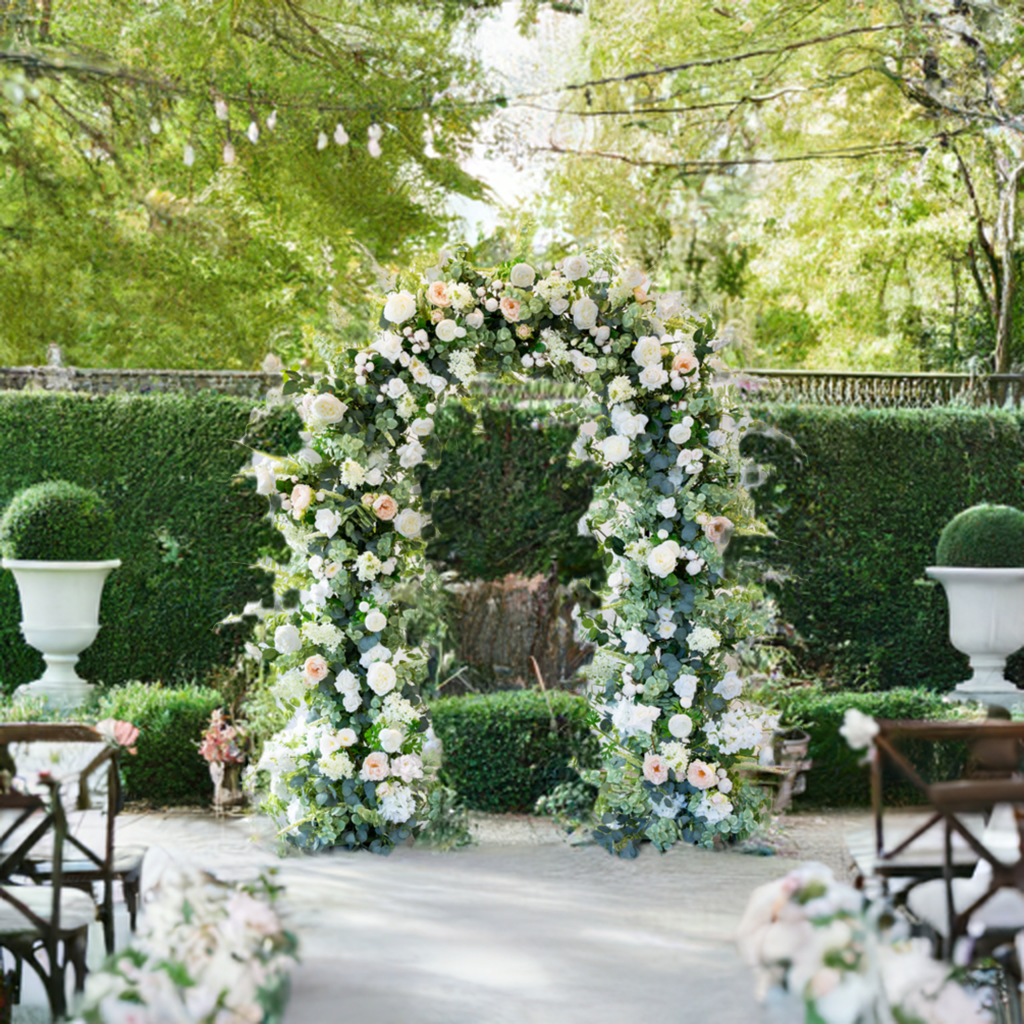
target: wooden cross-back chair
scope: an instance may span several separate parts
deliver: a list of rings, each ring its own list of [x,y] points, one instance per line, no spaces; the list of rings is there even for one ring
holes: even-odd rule
[[[48,791],[48,801],[38,794],[0,793],[0,809],[15,820],[3,833],[10,844],[0,851],[0,946],[9,950],[15,958],[15,967],[10,977],[11,994],[16,1002],[19,997],[22,963],[28,963],[42,980],[54,1020],[62,1019],[66,1011],[66,969],[69,964],[74,968],[75,986],[80,992],[84,984],[88,927],[96,918],[96,907],[91,897],[75,889],[65,888],[62,869],[67,823],[60,796],[58,780],[42,775],[39,780]],[[12,884],[12,878],[22,873],[27,859],[43,839],[52,839],[50,885]],[[30,825],[17,839],[12,838],[19,826]]]
[[[1016,860],[1008,864],[986,845],[978,822],[1000,804],[1014,804],[1019,839],[1024,839],[1024,778],[1021,773],[1024,750],[1024,722],[991,719],[973,722],[934,722],[879,720],[875,744],[877,752],[871,763],[872,800],[875,823],[876,873],[884,877],[942,878],[945,882],[948,923],[946,951],[951,951],[956,939],[965,933],[970,919],[998,890],[1009,886],[1024,891],[1024,854],[1018,852]],[[924,796],[933,811],[926,821],[892,848],[886,849],[884,833],[884,766],[887,761]],[[921,740],[932,743],[965,743],[971,753],[964,778],[927,782],[899,748],[899,740]],[[990,887],[963,911],[956,911],[952,878],[972,876],[980,859],[992,866]],[[941,861],[914,864],[908,852],[925,833],[941,823],[943,842]],[[967,853],[958,857],[954,850],[954,835],[959,837]]]
[[[96,745],[99,749],[86,766],[77,772],[76,809],[83,811],[92,809],[91,783],[98,773],[106,772],[105,810],[101,848],[93,849],[69,831],[65,838],[66,848],[62,868],[64,885],[80,889],[92,895],[97,884],[102,889],[97,908],[103,925],[106,953],[113,953],[115,944],[113,889],[114,881],[121,881],[132,930],[136,927],[139,879],[145,849],[140,847],[117,847],[115,841],[116,817],[121,805],[119,749],[111,745],[91,727],[72,723],[0,723],[0,748],[33,743]],[[38,846],[19,863],[19,873],[37,883],[48,884],[53,876],[54,862],[47,850]],[[26,823],[13,826],[0,840],[0,852],[11,837],[19,838],[18,828],[27,828]]]

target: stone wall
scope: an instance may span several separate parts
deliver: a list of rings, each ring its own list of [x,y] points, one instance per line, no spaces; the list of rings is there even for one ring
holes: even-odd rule
[[[191,393],[207,390],[222,394],[259,399],[265,396],[268,390],[281,384],[280,373],[220,370],[173,370],[83,369],[57,365],[42,367],[0,367],[0,390],[40,389],[105,394],[116,392],[152,393],[157,392],[180,392]]]

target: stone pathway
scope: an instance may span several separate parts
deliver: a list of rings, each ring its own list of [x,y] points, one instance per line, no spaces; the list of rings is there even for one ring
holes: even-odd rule
[[[267,820],[258,818],[214,819],[210,814],[170,812],[120,816],[119,842],[161,847],[147,858],[143,886],[158,876],[162,856],[207,869],[224,878],[245,877],[273,867],[287,890],[282,907],[288,926],[300,936],[302,962],[293,975],[293,993],[285,1024],[309,1024],[341,1018],[371,1020],[376,1024],[599,1024],[638,1019],[699,1024],[754,1024],[759,1018],[750,973],[733,951],[732,935],[752,889],[792,868],[791,856],[762,857],[676,847],[663,856],[648,847],[633,861],[618,860],[594,845],[571,846],[546,820],[478,815],[474,825],[479,845],[442,854],[423,847],[402,847],[387,857],[345,852],[280,857]],[[828,856],[836,850],[834,822],[802,825],[799,815],[785,834],[809,833]]]

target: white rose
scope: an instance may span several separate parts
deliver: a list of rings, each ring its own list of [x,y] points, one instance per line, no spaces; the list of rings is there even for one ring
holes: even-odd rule
[[[366,473],[365,478],[365,482],[372,486],[379,486],[383,481],[383,475],[381,469],[374,468]]]
[[[607,462],[614,464],[620,463],[629,457],[630,452],[629,438],[619,435],[612,435],[603,439],[598,445]]]
[[[643,414],[633,414],[620,405],[613,409],[611,417],[613,428],[618,435],[634,439],[645,430],[649,418]]]
[[[260,495],[270,495],[276,492],[276,475],[274,471],[270,466],[264,465],[255,466],[255,473],[257,481],[256,493]]]
[[[446,342],[452,342],[457,336],[458,325],[454,319],[447,318],[440,321],[435,328],[435,332],[439,340]]]
[[[644,276],[643,271],[633,265],[622,272],[621,277],[622,283],[624,287],[631,291],[643,283]]]
[[[675,498],[670,496],[658,503],[656,507],[658,512],[663,518],[670,519],[675,517],[678,511],[675,502]]]
[[[650,639],[642,631],[635,627],[632,627],[623,634],[624,647],[625,653],[630,654],[639,653],[640,655],[648,652],[650,645]]]
[[[317,396],[314,400],[311,407],[312,414],[325,423],[334,423],[340,421],[348,407],[334,395],[329,393],[324,393]]]
[[[381,729],[379,736],[380,747],[387,753],[391,754],[399,752],[402,743],[404,739],[404,734],[403,730],[392,728]]]
[[[365,625],[369,632],[379,632],[387,625],[387,617],[378,609],[374,608],[365,616]]]
[[[589,268],[589,264],[587,258],[581,254],[568,257],[563,261],[562,270],[564,277],[571,281],[576,280],[587,275]]]
[[[358,677],[348,669],[344,669],[335,677],[335,688],[340,693],[358,693],[360,686]]]
[[[341,523],[341,516],[335,511],[328,509],[321,509],[317,511],[315,518],[315,526],[318,531],[324,533],[329,538],[335,535]]]
[[[349,747],[355,744],[357,740],[357,736],[354,730],[350,728],[343,728],[336,733],[339,740],[341,747]]]
[[[416,313],[416,299],[410,292],[403,291],[389,295],[384,308],[384,316],[390,323],[401,324]]]
[[[685,708],[691,707],[699,679],[696,675],[690,674],[681,674],[674,682],[673,687],[680,700],[681,705]]]
[[[473,329],[478,329],[483,326],[484,320],[484,313],[477,308],[466,316],[466,322],[467,326]]]
[[[418,359],[414,357],[411,361],[409,368],[415,382],[419,384],[424,385],[428,383],[430,378],[430,372],[426,365]]]
[[[397,676],[393,667],[386,662],[378,661],[370,665],[367,676],[367,682],[369,686],[378,696],[382,696],[393,690],[397,682]]]
[[[684,740],[688,738],[692,731],[693,727],[693,723],[690,717],[684,714],[676,714],[669,719],[668,726],[671,735],[680,740]]]
[[[431,375],[428,382],[431,390],[436,394],[441,394],[446,388],[448,383],[445,377],[438,375]]]
[[[710,431],[708,435],[708,441],[709,445],[716,448],[725,446],[728,442],[729,438],[729,433],[721,429]]]
[[[722,680],[713,689],[714,693],[721,696],[727,700],[731,700],[740,695],[743,688],[743,682],[735,671],[731,671],[726,673]]]
[[[392,399],[395,400],[400,398],[407,393],[408,387],[404,380],[398,377],[394,377],[387,382],[384,388],[385,393]]]
[[[675,541],[668,540],[654,547],[648,555],[647,564],[650,571],[660,578],[665,578],[675,571],[680,553],[679,545]]]
[[[662,358],[662,342],[657,336],[646,336],[638,339],[632,353],[633,360],[639,365],[644,367],[661,364]]]
[[[576,371],[582,375],[594,372],[597,368],[597,364],[594,358],[579,354],[574,361]]]
[[[513,286],[519,288],[527,288],[532,286],[536,279],[536,272],[533,267],[525,263],[518,263],[511,268],[510,275],[510,281]]]
[[[419,513],[412,509],[405,509],[398,513],[394,521],[394,525],[397,532],[408,539],[415,540],[420,538],[424,519]]]
[[[653,364],[644,367],[639,376],[638,381],[646,390],[656,390],[662,388],[669,379],[669,373],[659,364]]]
[[[412,421],[410,425],[410,430],[412,434],[418,437],[425,437],[430,435],[434,428],[434,423],[433,418],[418,418]]]
[[[563,314],[569,307],[568,299],[561,297],[550,300],[549,307],[552,313],[557,316]]]
[[[390,332],[384,332],[381,337],[372,342],[370,347],[378,352],[385,358],[392,363],[398,359],[402,351],[402,345],[403,339],[401,335]]]
[[[574,301],[571,308],[574,323],[578,330],[588,330],[595,325],[599,311],[597,304],[587,296]]]
[[[426,451],[423,445],[417,439],[412,439],[408,443],[397,448],[397,452],[400,464],[404,469],[412,468],[422,463]]]
[[[669,440],[674,443],[680,445],[685,444],[690,438],[692,432],[690,426],[684,423],[680,423],[672,426],[669,431]]]
[[[294,653],[300,649],[302,645],[298,628],[290,623],[276,627],[274,638],[274,646],[279,653],[284,654]]]

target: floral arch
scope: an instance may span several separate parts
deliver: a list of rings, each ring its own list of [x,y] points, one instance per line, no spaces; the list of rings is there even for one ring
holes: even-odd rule
[[[644,273],[599,250],[568,257],[543,277],[525,260],[477,271],[463,246],[420,273],[401,279],[384,300],[379,332],[371,345],[318,380],[289,373],[284,391],[299,398],[310,442],[297,456],[257,467],[258,492],[272,496],[275,519],[294,555],[283,585],[309,593],[304,609],[277,617],[265,656],[275,662],[275,695],[296,711],[291,723],[268,744],[259,767],[271,775],[265,806],[291,843],[313,849],[338,845],[386,852],[430,818],[432,736],[417,685],[425,670],[426,652],[408,646],[395,586],[424,571],[422,532],[426,523],[412,469],[428,458],[434,414],[444,397],[463,395],[478,373],[519,373],[585,383],[598,416],[582,401],[565,410],[581,422],[574,455],[599,461],[607,472],[584,523],[601,542],[610,571],[604,610],[582,624],[601,646],[589,676],[594,719],[604,738],[604,767],[591,776],[602,784],[598,840],[615,852],[632,856],[644,836],[662,850],[678,840],[710,845],[716,836],[743,836],[753,828],[763,799],[736,770],[756,756],[774,721],[741,699],[742,684],[724,658],[749,633],[750,594],[723,576],[722,550],[729,531],[758,528],[740,483],[739,439],[750,419],[731,416],[737,394],[718,358],[711,321],[699,322],[676,296],[651,297]]]

